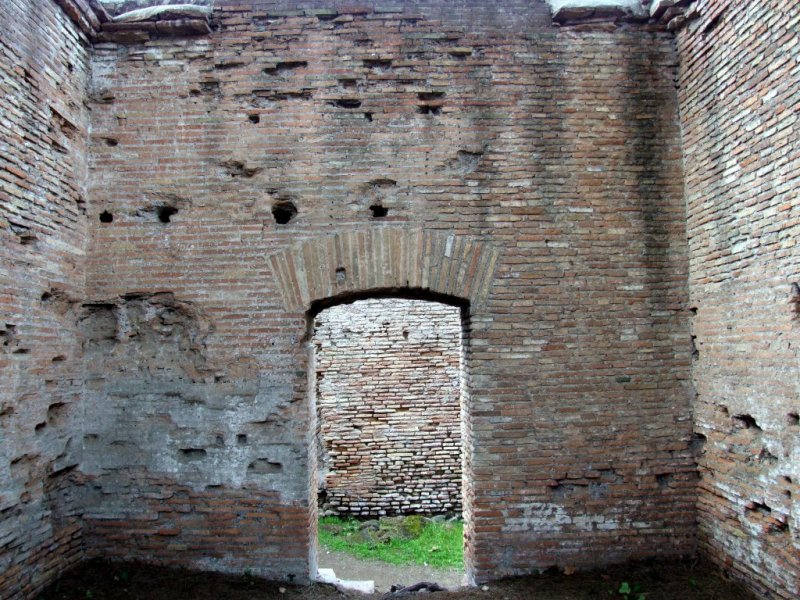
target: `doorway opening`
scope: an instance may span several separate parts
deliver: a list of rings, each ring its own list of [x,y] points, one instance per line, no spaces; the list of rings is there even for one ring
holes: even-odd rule
[[[467,582],[463,543],[469,539],[469,473],[468,380],[466,364],[467,310],[465,305],[417,298],[373,297],[331,305],[311,314],[309,393],[312,400],[312,501],[317,500],[311,564],[323,581],[360,583],[351,589],[367,589],[360,585],[373,580],[378,591],[389,591],[389,585],[409,585],[429,580],[451,589]]]

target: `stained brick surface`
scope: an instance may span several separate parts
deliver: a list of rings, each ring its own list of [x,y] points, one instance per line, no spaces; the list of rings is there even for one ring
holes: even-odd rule
[[[800,102],[798,30],[800,7],[792,1],[758,1],[724,2],[709,0],[697,2],[701,17],[677,36],[681,55],[680,94],[685,150],[692,322],[697,353],[693,371],[697,395],[694,409],[701,474],[699,508],[700,549],[771,597],[796,598],[800,593],[800,529],[797,483],[800,479],[800,427],[798,423],[798,352],[800,348],[797,283],[800,278],[800,204],[796,195],[800,174],[797,107]]]
[[[59,0],[85,33],[97,35],[92,50],[56,3],[7,0],[0,26],[0,199],[2,347],[0,354],[0,591],[19,599],[83,555],[138,559],[303,581],[313,563],[317,456],[310,452],[309,315],[334,298],[412,290],[427,298],[443,296],[465,307],[464,503],[467,567],[479,581],[554,565],[582,567],[654,555],[689,554],[699,547],[762,591],[785,599],[797,596],[797,367],[798,277],[796,177],[796,1],[654,2],[663,24],[603,21],[556,27],[543,0],[360,2],[217,1],[210,22],[109,25],[80,18],[82,2]]]
[[[51,2],[33,3],[22,0],[3,1],[0,22],[0,291],[0,597],[11,600],[29,596],[60,571],[80,560],[82,530],[69,480],[79,478],[73,469],[80,459],[81,439],[80,431],[81,353],[75,330],[74,304],[84,297],[86,224],[85,211],[86,138],[87,116],[83,97],[88,71],[87,44],[63,12]]]
[[[132,468],[146,479],[215,492],[207,485],[275,491],[275,510],[291,502],[310,504],[312,462],[307,445],[305,316],[309,305],[344,288],[348,293],[390,287],[434,287],[451,276],[463,283],[446,289],[470,302],[482,272],[488,277],[484,299],[471,303],[468,357],[470,402],[466,415],[468,559],[481,580],[556,564],[584,566],[655,554],[685,554],[694,550],[695,468],[690,446],[689,343],[680,145],[671,36],[634,27],[581,31],[553,28],[545,3],[507,0],[497,3],[408,2],[399,7],[367,2],[358,10],[341,3],[308,3],[308,12],[286,3],[218,3],[210,37],[156,39],[140,45],[95,45],[92,114],[90,300],[107,303],[133,291],[170,291],[211,323],[199,347],[209,372],[190,382],[125,369],[126,378],[97,376],[86,404],[116,415],[98,420],[92,471],[102,492],[91,509],[90,527],[106,547],[114,546],[94,521],[109,510],[122,516],[153,515],[136,529],[162,527],[150,501],[126,484]],[[391,231],[429,232],[431,241],[403,271],[394,265],[409,237]],[[281,554],[298,578],[304,574],[305,549]],[[292,203],[298,212],[286,224],[276,223],[272,208]],[[347,264],[335,264],[337,238],[351,240]],[[120,540],[125,556],[148,556],[147,546]],[[246,557],[232,550],[225,558],[225,568],[248,568]],[[129,463],[110,450],[117,439],[130,440]],[[175,543],[188,543],[194,526],[190,512]],[[107,374],[119,372],[114,352],[108,350]],[[285,535],[306,540],[307,528],[298,525]],[[287,570],[263,563],[266,574],[286,576]],[[166,223],[158,216],[161,206],[175,209]],[[196,564],[191,553],[171,559]],[[109,224],[98,220],[104,210],[114,216]]]

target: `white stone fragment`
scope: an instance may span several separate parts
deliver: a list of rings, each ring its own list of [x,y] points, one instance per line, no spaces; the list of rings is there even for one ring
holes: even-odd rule
[[[206,19],[212,14],[212,8],[207,6],[200,6],[192,4],[176,4],[174,5],[157,6],[130,11],[117,16],[112,20],[116,23],[125,22],[136,22],[171,19]]]
[[[547,0],[553,14],[555,15],[560,11],[564,9],[591,8],[618,8],[637,16],[642,16],[647,14],[642,4],[641,0]]]
[[[337,577],[334,570],[329,568],[319,568],[317,572],[317,581],[328,584],[333,585],[338,589],[342,591],[346,591],[357,592],[367,594],[373,594],[375,591],[375,583],[371,580],[342,580]]]

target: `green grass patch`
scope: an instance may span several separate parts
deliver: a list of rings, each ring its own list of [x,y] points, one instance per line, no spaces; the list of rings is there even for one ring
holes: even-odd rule
[[[417,514],[406,517],[383,518],[378,521],[362,521],[355,519],[330,516],[322,517],[319,522],[319,543],[327,550],[345,552],[355,557],[381,561],[393,564],[420,564],[440,568],[463,568],[463,522],[459,520],[450,522],[432,521]]]

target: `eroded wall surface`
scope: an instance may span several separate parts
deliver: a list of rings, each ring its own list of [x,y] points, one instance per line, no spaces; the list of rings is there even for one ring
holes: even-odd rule
[[[80,343],[75,328],[76,305],[84,296],[86,223],[85,175],[87,114],[84,102],[88,68],[88,44],[58,7],[50,1],[9,0],[2,3],[0,22],[0,271],[0,596],[9,600],[28,597],[81,557],[80,507],[70,483],[80,478],[74,469],[80,458],[81,389],[83,384]]]
[[[91,554],[303,580],[309,573],[315,487],[309,413],[306,307],[325,296],[313,284],[330,276],[329,290],[435,286],[430,274],[447,274],[470,299],[470,277],[479,269],[482,301],[471,306],[464,429],[468,568],[481,580],[557,564],[581,567],[656,554],[685,554],[695,549],[695,454],[700,460],[699,548],[764,594],[788,599],[798,595],[797,480],[797,351],[798,277],[795,127],[797,6],[788,0],[643,2],[679,39],[639,24],[579,23],[605,13],[601,2],[569,11],[556,29],[544,1],[363,3],[217,2],[210,36],[185,36],[205,28],[150,23],[145,34],[119,27],[98,37],[88,98],[86,44],[56,3],[8,0],[0,24],[0,285],[0,588],[4,597],[25,598],[81,557],[81,507],[86,506]],[[683,127],[689,248],[687,255],[674,78],[679,60],[680,123]],[[83,290],[86,210],[92,224],[88,290]],[[690,355],[697,395],[694,436],[690,424]],[[83,193],[87,154],[92,161],[89,203]],[[105,2],[113,12],[141,6],[142,2]],[[395,256],[419,258],[420,266],[396,267]],[[345,246],[350,258],[323,275]],[[85,102],[91,110],[93,133],[88,149]],[[60,2],[89,31],[74,3]]]
[[[317,315],[314,329],[316,408],[318,432],[320,512],[368,516],[407,514],[460,514],[462,508],[461,395],[461,309],[440,303],[401,299],[373,299],[332,307]]]
[[[373,240],[372,245],[352,249],[352,265],[333,265],[332,280],[351,283],[372,265],[389,272],[389,229],[454,237],[438,250],[449,258],[482,244],[495,249],[485,302],[470,309],[470,405],[467,418],[467,563],[480,580],[558,564],[581,567],[645,556],[686,554],[694,551],[695,472],[691,441],[686,265],[680,148],[674,82],[676,58],[670,36],[631,25],[555,29],[545,1],[448,2],[436,1],[395,4],[335,2],[217,2],[210,36],[96,45],[93,62],[89,284],[94,352],[87,363],[87,472],[94,478],[86,525],[96,554],[300,579],[308,574],[312,490],[305,309],[285,303],[287,288],[310,301],[322,299],[303,285],[320,277],[328,252],[306,255],[302,272],[296,263],[272,265],[267,258],[313,238]],[[163,338],[176,350],[167,356],[151,341]],[[381,276],[363,279],[362,290],[376,287]]]
[[[800,11],[796,2],[778,0],[729,2],[706,0],[695,3],[701,17],[679,33],[681,116],[685,147],[691,302],[695,356],[693,373],[696,388],[695,419],[701,471],[699,514],[700,549],[769,597],[796,598],[800,592],[800,507],[798,501],[800,470],[800,373],[798,359],[800,348],[800,253],[797,242],[800,225],[798,131],[797,107],[800,100],[797,33]]]

